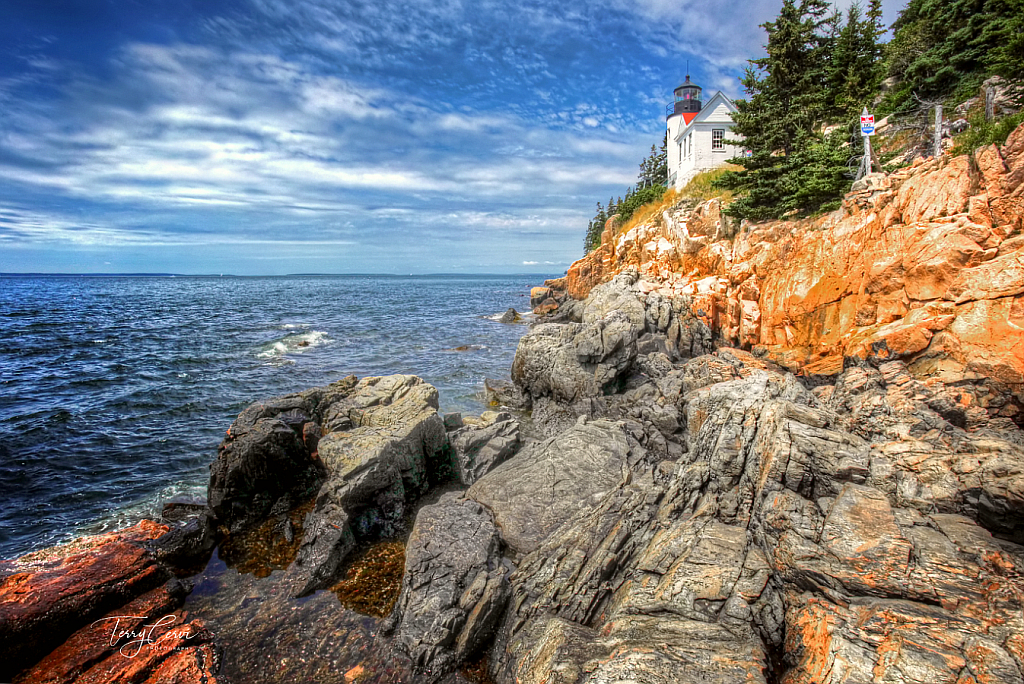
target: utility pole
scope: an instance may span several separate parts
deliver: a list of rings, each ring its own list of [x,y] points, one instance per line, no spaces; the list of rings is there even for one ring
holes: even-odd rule
[[[935,106],[935,122],[933,148],[933,157],[937,158],[941,156],[942,150],[942,142],[943,105],[939,104]]]

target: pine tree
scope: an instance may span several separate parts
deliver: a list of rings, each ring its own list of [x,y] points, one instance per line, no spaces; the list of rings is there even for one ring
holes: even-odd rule
[[[958,100],[974,95],[977,88],[987,76],[997,73],[1018,81],[1024,78],[1024,3],[1020,0],[911,0],[893,25],[894,37],[887,47],[888,74],[899,81],[899,86],[887,97],[886,108],[890,110],[905,108],[915,96],[928,100],[948,98]]]
[[[830,124],[853,120],[863,107],[869,105],[876,93],[882,78],[881,48],[880,0],[872,0],[867,15],[863,15],[860,7],[856,2],[848,8],[845,24],[840,24],[838,12],[832,17],[831,27],[833,34],[833,44],[828,66],[827,91],[827,120]]]
[[[731,215],[759,220],[776,217],[795,207],[787,199],[794,195],[794,174],[805,161],[804,152],[819,140],[814,128],[825,119],[829,109],[828,92],[829,65],[834,39],[829,31],[830,19],[826,18],[827,5],[820,0],[784,0],[778,19],[763,25],[768,34],[767,57],[751,60],[742,81],[749,99],[738,101],[733,132],[745,137],[740,145],[750,149],[750,155],[732,160],[743,167],[743,171],[725,174],[718,184],[742,193],[729,207]]]

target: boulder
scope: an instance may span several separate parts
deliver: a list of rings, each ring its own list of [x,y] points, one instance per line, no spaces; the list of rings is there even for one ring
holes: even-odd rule
[[[280,499],[285,498],[297,502],[312,495],[320,485],[322,473],[293,427],[278,418],[260,418],[249,425],[236,421],[219,449],[216,461],[212,464],[208,495],[209,506],[216,518],[230,529],[238,529],[263,519]]]
[[[443,420],[437,412],[438,400],[436,389],[414,376],[397,375],[362,379],[349,392],[321,407],[326,434],[318,441],[319,456],[326,472],[325,481],[317,494],[315,508],[306,518],[303,537],[294,566],[290,569],[299,595],[328,586],[335,581],[342,562],[355,543],[355,538],[394,534],[402,524],[406,502],[425,492],[432,478],[451,466],[442,462],[446,436]]]
[[[610,281],[594,288],[590,293],[585,302],[582,320],[583,324],[592,323],[603,319],[613,311],[619,311],[623,313],[628,321],[642,330],[645,322],[645,310],[636,293],[633,289],[637,279],[633,274],[624,273],[617,276]]]
[[[549,534],[579,511],[597,505],[604,496],[628,476],[630,461],[642,458],[642,448],[628,436],[619,424],[604,420],[588,422],[582,420],[569,430],[542,442],[530,445],[476,482],[467,492],[468,497],[486,506],[493,512],[503,539],[514,552],[521,554],[530,552]]]
[[[514,308],[510,308],[501,316],[500,321],[502,323],[509,324],[516,323],[521,321],[521,316]]]
[[[604,318],[585,324],[548,324],[538,325],[520,339],[512,369],[512,381],[525,393],[533,397],[549,396],[556,400],[571,403],[583,398],[601,395],[628,373],[637,355],[637,339],[641,328],[631,322],[625,314],[619,311],[613,311]]]
[[[400,596],[392,614],[385,623],[384,631],[394,632],[396,643],[412,657],[414,664],[435,681],[475,654],[482,645],[489,640],[505,606],[507,590],[500,553],[500,539],[491,514],[479,504],[455,492],[442,495],[437,504],[421,507],[406,547],[405,572]]]
[[[521,445],[519,422],[508,413],[491,413],[481,417],[486,419],[476,424],[463,426],[449,433],[449,440],[454,460],[457,465],[460,482],[468,487],[516,453]]]
[[[295,593],[302,595],[334,583],[342,562],[359,537],[366,538],[396,533],[402,525],[406,502],[424,493],[431,483],[453,467],[443,459],[446,436],[444,420],[438,414],[437,390],[411,374],[357,379],[351,376],[333,384],[254,404],[242,412],[232,426],[211,470],[209,506],[220,522],[236,532],[286,512],[315,497],[314,509],[307,514],[295,563],[289,570]]]

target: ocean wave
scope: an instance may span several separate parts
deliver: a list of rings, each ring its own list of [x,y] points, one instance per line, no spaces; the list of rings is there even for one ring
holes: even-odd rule
[[[297,334],[289,334],[284,337],[265,344],[257,354],[257,358],[272,359],[277,359],[288,354],[301,353],[324,344],[330,339],[326,332],[314,330]]]
[[[536,315],[531,312],[533,311],[517,311],[519,318],[518,323],[522,323],[529,320],[535,319]],[[508,312],[506,311],[501,312],[489,315],[482,315],[481,318],[497,322],[502,322],[502,318]]]

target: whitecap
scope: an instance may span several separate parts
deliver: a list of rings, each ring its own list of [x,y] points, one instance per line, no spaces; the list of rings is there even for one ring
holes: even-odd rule
[[[276,359],[289,354],[301,353],[324,344],[330,339],[326,332],[313,330],[296,334],[293,333],[264,345],[261,351],[257,353],[257,358]]]

